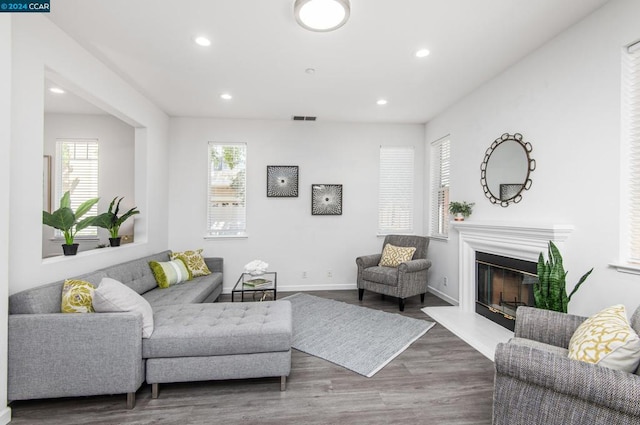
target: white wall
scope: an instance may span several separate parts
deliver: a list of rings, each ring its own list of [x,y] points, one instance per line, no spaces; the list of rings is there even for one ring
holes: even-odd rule
[[[171,120],[170,145],[171,156],[169,248],[175,250],[203,248],[205,255],[225,257],[224,291],[229,292],[247,262],[259,258],[270,264],[270,271],[278,271],[278,287],[283,290],[342,289],[355,288],[356,274],[355,257],[381,251],[382,240],[376,237],[377,227],[379,145],[410,145],[416,148],[416,205],[415,228],[417,234],[422,234],[423,177],[424,129],[423,125],[390,125],[307,122],[175,118]],[[248,147],[247,204],[248,238],[206,240],[207,146],[208,141],[227,142],[246,142]],[[299,165],[299,198],[266,198],[266,165]],[[343,214],[339,216],[311,216],[311,184],[343,184]],[[307,279],[302,278],[302,271],[307,271]],[[327,277],[327,271],[332,271],[332,278]]]
[[[167,248],[167,190],[168,117],[150,102],[43,16],[32,14],[16,14],[11,16],[12,30],[11,165],[10,223],[9,228],[10,251],[9,258],[9,292],[12,293],[42,284],[162,250]],[[117,248],[83,252],[75,257],[59,257],[42,260],[42,228],[41,221],[42,199],[43,112],[45,67],[49,73],[54,73],[71,84],[69,89],[109,113],[135,127],[135,201],[141,212],[136,218],[136,243]]]
[[[134,170],[134,145],[135,139],[134,128],[122,121],[110,115],[71,114],[47,113],[44,120],[44,154],[52,157],[51,189],[52,193],[52,207],[55,208],[56,195],[55,191],[56,173],[60,170],[55,170],[56,158],[56,140],[61,139],[97,139],[99,144],[99,193],[100,199],[98,206],[99,213],[106,212],[113,197],[124,197],[120,205],[123,212],[135,205]],[[59,238],[52,241],[55,229],[43,225],[43,258],[62,255],[61,245],[65,241]],[[106,229],[98,228],[99,240],[82,241],[79,237],[75,240],[79,245],[79,251],[94,249],[98,244],[109,244],[109,233]],[[120,229],[120,235],[133,235],[134,219],[128,219]]]
[[[11,17],[7,14],[0,14],[0,93],[5,94],[0,97],[0,228],[9,229],[10,157],[11,117],[11,39]],[[7,424],[11,418],[11,412],[7,405],[7,345],[8,297],[9,239],[8,231],[0,231],[0,424]]]
[[[578,314],[590,314],[614,303],[624,303],[631,312],[640,304],[640,276],[620,273],[608,266],[619,258],[620,191],[621,95],[621,60],[623,46],[640,39],[640,2],[633,0],[614,0],[474,92],[428,123],[426,129],[426,144],[451,133],[451,200],[476,202],[471,220],[515,222],[540,222],[573,224],[575,229],[564,247],[565,268],[569,271],[567,282],[569,291],[582,274],[593,266],[595,271],[572,300],[568,310]],[[484,197],[480,182],[480,164],[489,145],[504,132],[520,132],[533,146],[532,156],[537,162],[537,168],[532,174],[533,186],[525,194],[521,203],[504,208],[492,204]],[[431,276],[432,289],[452,299],[457,299],[458,252],[457,231],[451,230],[449,242],[432,242],[431,257],[434,261]],[[443,279],[449,277],[449,284],[444,286]]]

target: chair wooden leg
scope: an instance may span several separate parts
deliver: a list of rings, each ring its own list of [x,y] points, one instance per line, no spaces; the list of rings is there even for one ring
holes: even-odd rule
[[[135,392],[131,392],[133,393],[127,393],[127,398],[126,405],[127,409],[133,409],[135,406]]]
[[[157,383],[153,383],[152,386],[152,397],[153,399],[157,399],[159,395],[159,384]]]
[[[400,311],[404,311],[405,305],[405,300],[403,298],[399,298],[399,309]]]
[[[282,377],[281,375],[281,380],[280,391],[286,391],[286,379],[287,377],[283,375]]]
[[[424,303],[426,293],[422,293],[421,295],[420,293],[420,297],[421,303]]]
[[[364,290],[363,288],[359,288],[358,291],[358,296],[360,301],[364,300],[363,299]]]

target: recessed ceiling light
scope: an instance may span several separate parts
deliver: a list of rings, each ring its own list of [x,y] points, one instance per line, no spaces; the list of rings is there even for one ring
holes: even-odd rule
[[[376,101],[377,105],[385,105],[389,102],[385,99],[380,99]]]
[[[200,46],[206,47],[211,45],[211,41],[206,37],[202,36],[199,36],[194,39],[194,42]]]
[[[64,90],[58,87],[53,87],[49,88],[49,91],[56,94],[64,94],[65,92]]]
[[[220,98],[224,100],[230,100],[232,99],[232,95],[228,93],[224,93],[220,95]]]
[[[347,22],[350,14],[350,4],[349,0],[296,0],[294,4],[294,15],[297,22],[304,28],[312,31],[325,32],[334,30],[339,28]]]
[[[313,68],[309,68],[305,69],[305,71],[307,74],[313,74],[317,71]]]
[[[416,51],[415,56],[418,58],[423,58],[429,55],[430,53],[431,52],[427,49],[421,49]]]

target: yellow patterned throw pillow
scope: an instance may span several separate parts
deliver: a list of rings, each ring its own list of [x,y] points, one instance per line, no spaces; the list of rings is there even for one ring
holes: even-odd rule
[[[416,249],[415,247],[401,247],[395,246],[391,244],[386,244],[383,250],[379,266],[384,267],[398,267],[401,263],[409,261],[412,259]]]
[[[624,305],[616,305],[605,309],[589,318],[578,327],[571,339],[569,345],[569,358],[628,372],[635,372],[640,362],[640,338],[629,324]]]
[[[171,253],[171,259],[173,260],[179,258],[183,259],[191,272],[193,277],[203,276],[211,274],[211,272],[207,266],[202,255],[202,248],[197,250],[189,250],[182,252],[175,252]]]
[[[187,266],[185,261],[181,258],[176,258],[178,259],[165,262],[158,262],[154,261],[148,262],[151,268],[157,283],[160,288],[168,288],[169,286],[184,282],[192,279],[192,275]]]
[[[92,303],[95,287],[91,283],[81,280],[69,279],[64,282],[62,293],[61,310],[64,313],[92,313],[94,310]]]

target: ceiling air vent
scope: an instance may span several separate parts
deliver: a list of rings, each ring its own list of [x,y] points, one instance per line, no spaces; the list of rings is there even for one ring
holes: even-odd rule
[[[313,116],[294,116],[293,115],[292,120],[297,121],[316,121],[317,117]]]

